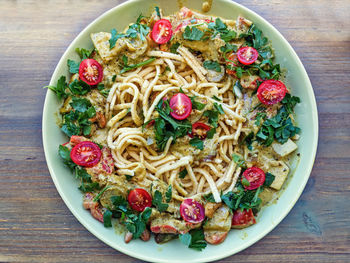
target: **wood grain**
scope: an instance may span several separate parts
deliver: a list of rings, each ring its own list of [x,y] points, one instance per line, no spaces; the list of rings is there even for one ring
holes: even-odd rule
[[[46,91],[40,88],[47,84],[58,61],[67,46],[84,27],[99,15],[123,1],[101,0],[77,0],[73,1],[45,0],[0,0],[0,56],[2,65],[0,72],[0,256],[0,262],[140,262],[109,247],[90,234],[73,216],[64,204],[54,186],[47,168],[42,147],[41,130],[42,108]],[[293,0],[289,1],[275,0],[262,1],[247,0],[238,2],[257,12],[273,24],[293,46],[301,59],[311,79],[317,100],[320,123],[320,137],[317,158],[309,181],[300,199],[284,221],[262,240],[246,250],[219,262],[350,262],[350,131],[350,2],[337,0],[331,1]]]

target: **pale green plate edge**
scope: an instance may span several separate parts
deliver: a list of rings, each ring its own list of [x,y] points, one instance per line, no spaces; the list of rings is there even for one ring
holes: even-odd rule
[[[293,71],[297,76],[291,76],[291,82],[302,82],[304,88],[297,87],[296,94],[303,98],[302,105],[296,108],[298,116],[302,116],[303,121],[298,120],[304,134],[299,143],[301,155],[301,161],[288,187],[276,205],[266,208],[259,217],[260,222],[254,226],[247,229],[247,238],[240,237],[239,245],[235,247],[230,245],[236,243],[238,234],[231,231],[225,242],[218,246],[210,246],[203,252],[197,252],[186,248],[175,242],[160,246],[152,242],[144,243],[136,240],[133,244],[125,245],[122,241],[122,236],[116,235],[115,239],[109,238],[111,229],[106,229],[99,223],[90,217],[88,212],[76,206],[76,202],[82,202],[75,199],[78,191],[72,179],[66,175],[67,171],[63,166],[58,157],[57,150],[53,150],[58,144],[63,142],[64,136],[53,126],[56,122],[53,109],[57,109],[58,104],[53,93],[49,90],[46,95],[43,113],[43,142],[45,155],[50,173],[56,188],[67,206],[76,218],[93,234],[105,243],[118,250],[133,257],[154,262],[205,262],[217,260],[239,252],[258,241],[273,229],[290,211],[302,193],[312,169],[316,154],[318,138],[318,116],[315,98],[309,78],[300,60],[294,50],[281,34],[268,22],[254,12],[237,3],[226,0],[214,0],[214,5],[226,5],[251,19],[260,26],[266,28],[263,32],[269,31],[269,37],[273,41],[281,41],[281,46],[286,47],[285,53],[277,53],[277,57],[286,55],[293,62],[285,61],[286,64],[290,63],[294,64]],[[60,60],[51,78],[50,85],[54,85],[60,75],[66,73],[66,61],[68,57],[72,57],[73,51],[80,39],[89,29],[109,15],[119,10],[127,12],[131,10],[129,17],[137,18],[138,12],[134,9],[149,11],[149,7],[157,4],[161,7],[169,3],[165,0],[154,1],[140,0],[132,0],[124,3],[104,13],[84,29],[69,46]],[[200,9],[201,0],[187,2],[189,7]],[[172,6],[177,1],[170,1]],[[277,214],[275,210],[283,212]],[[298,179],[298,184],[293,183]]]

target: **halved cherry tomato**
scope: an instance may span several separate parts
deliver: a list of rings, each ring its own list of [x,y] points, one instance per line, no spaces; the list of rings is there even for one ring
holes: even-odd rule
[[[238,65],[237,54],[235,53],[231,53],[229,57],[227,58],[231,61],[227,61],[226,64],[228,66],[235,67],[239,66]],[[230,75],[236,76],[236,70],[232,69],[231,69],[228,67],[226,69],[226,73]]]
[[[244,178],[249,181],[249,186],[245,186],[244,184],[245,189],[249,190],[253,190],[257,188],[262,185],[265,181],[265,174],[263,170],[257,167],[252,167],[245,170],[242,175],[242,180],[244,180]]]
[[[85,59],[80,63],[79,70],[79,75],[80,79],[90,85],[96,85],[102,81],[103,75],[103,69],[102,67],[96,60],[92,59]]]
[[[192,110],[192,104],[190,98],[186,95],[182,93],[176,93],[170,100],[169,104],[170,108],[174,111],[170,112],[170,113],[172,117],[178,120],[183,120],[187,118],[190,114]]]
[[[135,188],[129,192],[128,199],[129,204],[131,207],[133,209],[137,211],[142,212],[146,207],[150,207],[152,204],[152,198],[150,194],[145,190],[141,188]]]
[[[276,80],[265,80],[259,87],[257,92],[257,96],[260,101],[261,102],[266,105],[272,105],[282,101],[285,96],[287,91],[286,87],[283,82]]]
[[[238,61],[245,65],[249,65],[254,63],[257,59],[259,55],[258,51],[254,48],[253,47],[245,46],[246,47],[241,47],[237,52]]]
[[[152,39],[157,43],[160,44],[164,44],[168,42],[171,38],[172,34],[172,26],[169,20],[165,19],[159,19],[154,25],[151,34]]]
[[[70,156],[73,162],[78,165],[86,167],[91,167],[95,165],[100,161],[102,153],[101,152],[100,148],[94,143],[90,141],[83,141],[74,146],[72,150],[71,151]]]
[[[192,125],[192,131],[189,135],[192,139],[194,136],[198,136],[200,139],[204,140],[206,138],[207,134],[207,133],[211,128],[211,127],[205,124],[200,122],[197,122]]]
[[[205,217],[205,210],[203,206],[198,202],[192,199],[184,199],[180,206],[180,213],[183,219],[188,222],[196,224],[197,223],[199,223],[203,221]]]
[[[256,223],[256,221],[252,211],[252,209],[246,210],[245,209],[243,210],[239,209],[235,211],[234,212],[232,220],[232,228],[239,228],[237,229],[245,228]]]

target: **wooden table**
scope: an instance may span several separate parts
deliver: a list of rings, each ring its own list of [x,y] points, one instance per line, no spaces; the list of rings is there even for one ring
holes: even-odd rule
[[[42,110],[46,91],[41,88],[47,84],[59,59],[69,44],[84,27],[99,15],[123,1],[101,0],[49,0],[1,0],[0,5],[0,161],[0,262],[140,262],[109,247],[90,234],[73,216],[60,198],[48,172],[43,151],[41,135]],[[238,1],[261,15],[273,24],[293,46],[304,64],[312,82],[318,105],[320,124],[320,136],[317,158],[309,181],[300,199],[284,221],[262,240],[248,249],[221,262],[350,262],[350,73],[350,2],[337,0],[294,0],[290,1],[276,0],[263,1],[248,0]]]

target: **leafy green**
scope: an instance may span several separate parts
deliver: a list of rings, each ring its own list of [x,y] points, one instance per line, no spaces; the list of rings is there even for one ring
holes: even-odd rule
[[[77,166],[76,166],[74,171],[75,175],[76,178],[81,180],[81,185],[77,188],[83,192],[89,192],[100,189],[98,182],[92,182],[91,176],[90,176],[84,168]]]
[[[144,66],[151,63],[155,60],[155,58],[152,58],[148,59],[139,63],[135,64],[128,65],[127,63],[127,59],[126,62],[124,59],[124,67],[120,72],[120,74],[122,74],[133,69]],[[124,54],[123,58],[127,58]]]
[[[152,209],[148,207],[146,207],[144,211],[138,215],[132,214],[127,214],[126,219],[124,223],[126,227],[133,235],[133,239],[136,239],[140,237],[146,228],[146,225],[151,215],[152,211]]]
[[[248,149],[251,150],[253,149],[252,146],[253,141],[254,137],[254,132],[250,132],[243,140],[246,144]]]
[[[166,144],[170,137],[173,137],[173,144],[177,138],[183,137],[191,131],[192,127],[191,123],[187,120],[179,121],[175,120],[169,115],[171,110],[169,104],[169,100],[165,101],[161,100],[156,107],[160,117],[156,118],[154,126],[155,132],[155,137],[158,149],[163,152]]]
[[[220,38],[226,42],[228,42],[236,38],[236,32],[227,28],[226,24],[224,24],[220,18],[218,18],[214,21],[216,22],[211,22],[208,24],[208,28],[212,30],[212,37],[213,39],[216,35],[220,34]]]
[[[141,40],[144,41],[146,40],[146,37],[150,30],[150,28],[145,24],[141,24],[141,20],[144,16],[143,17],[141,13],[136,21],[137,22],[129,26],[128,30],[126,32],[126,36],[130,38],[137,38],[138,34],[139,35]]]
[[[199,150],[203,150],[204,149],[204,145],[203,140],[202,140],[197,137],[192,138],[189,142],[190,144],[190,145],[199,149]]]
[[[205,108],[205,104],[199,102],[195,100],[196,96],[190,96],[191,101],[192,105],[192,108],[198,110],[203,110]]]
[[[75,79],[75,80],[70,83],[68,87],[72,94],[77,95],[84,95],[88,93],[91,89],[90,85],[89,85],[86,83],[84,81]]]
[[[185,177],[188,173],[187,169],[185,167],[183,170],[179,172],[179,178],[184,179]]]
[[[176,54],[177,54],[177,50],[180,45],[180,43],[178,42],[175,43],[170,46],[170,52]]]
[[[72,60],[68,59],[67,62],[67,64],[69,68],[69,72],[73,74],[78,73],[79,71],[79,69],[80,63],[78,63]]]
[[[183,34],[183,38],[187,40],[193,41],[197,40],[195,41],[201,40],[204,35],[204,32],[195,27],[192,27],[186,26],[185,30]]]
[[[91,123],[89,119],[95,116],[96,112],[94,106],[91,105],[90,101],[84,98],[77,98],[73,97],[70,105],[72,106],[73,110],[63,116],[63,124],[61,129],[64,133],[70,137],[73,135],[80,135],[82,134],[86,136],[90,134],[91,130]]]
[[[208,117],[208,120],[209,124],[215,128],[219,127],[218,126],[219,115],[222,114],[224,114],[224,111],[221,104],[215,103],[214,104],[214,109],[210,110],[206,110],[203,114],[203,116]]]
[[[104,227],[112,227],[111,218],[112,220],[112,212],[107,209],[103,214],[103,219]]]
[[[282,144],[286,142],[289,138],[300,132],[300,128],[294,126],[291,119],[289,115],[293,110],[294,106],[301,100],[297,97],[288,96],[284,102],[282,102],[283,106],[279,110],[277,114],[273,117],[264,121],[256,136],[259,142],[264,145],[267,146],[271,145],[275,138],[278,142]]]
[[[295,106],[296,106],[297,103],[300,103],[300,99],[299,97],[293,96],[288,93],[287,92],[284,98],[281,102],[284,106],[286,110],[287,113],[292,114]]]
[[[243,186],[250,186],[250,182],[244,177],[243,177],[241,182]]]
[[[111,38],[109,39],[110,49],[114,48],[116,43],[119,38],[127,37],[126,36],[126,34],[122,33],[118,33],[116,29],[113,28],[111,31]]]
[[[162,202],[163,198],[162,199],[162,195],[160,191],[156,190],[154,193],[152,201],[152,204],[157,208],[159,212],[163,212],[166,211],[169,205],[165,203]]]
[[[157,7],[156,5],[155,10],[159,18],[161,18],[160,10],[158,6]]]
[[[169,185],[165,194],[167,204],[168,203],[171,201],[172,197],[172,187],[173,186]]]
[[[234,153],[232,157],[233,159],[233,160],[239,167],[246,168],[246,165],[244,159],[242,159],[239,155],[235,154]]]
[[[268,172],[265,174],[265,179],[264,186],[268,186],[267,187],[271,186],[271,185],[273,182],[275,178],[276,177],[272,174]]]
[[[111,187],[108,185],[106,185],[98,194],[93,200],[94,202],[99,201],[100,198],[103,193],[109,188]]]
[[[222,201],[231,209],[233,210],[237,210],[238,208],[245,209],[257,209],[259,208],[262,201],[261,200],[258,196],[261,191],[262,191],[262,187],[260,187],[256,190],[245,190],[241,184],[239,183],[237,187],[236,188],[236,192],[231,191],[221,196]]]
[[[211,128],[207,133],[207,137],[205,138],[212,139],[213,138],[215,133],[216,133],[216,129],[215,128]]]
[[[137,20],[136,23],[130,25],[126,32],[127,33],[118,33],[116,29],[112,29],[111,32],[111,38],[109,39],[110,49],[111,49],[116,46],[115,45],[118,39],[126,37],[135,39],[139,35],[141,40],[144,41],[146,40],[146,35],[149,33],[150,29],[146,24],[141,24],[140,22],[143,17],[140,13],[140,15]]]
[[[229,52],[237,52],[238,47],[235,45],[228,43],[226,43],[225,46],[221,46],[220,49],[220,51],[224,53],[225,54]]]
[[[69,95],[66,92],[67,87],[66,78],[65,76],[61,76],[58,80],[56,86],[46,86],[43,88],[48,88],[56,93],[57,98],[60,100],[63,98],[64,99]]]
[[[258,112],[256,115],[255,121],[255,125],[259,126],[261,123],[261,121],[266,119],[267,114],[264,112]]]
[[[90,51],[86,49],[82,48],[76,48],[75,50],[78,54],[82,60],[89,58],[90,58],[90,57],[92,54],[94,50],[94,49]]]
[[[62,145],[59,145],[59,149],[58,151],[59,155],[62,159],[64,164],[73,172],[76,166],[76,165],[72,160],[70,156],[70,154],[71,150],[69,148]]]
[[[202,228],[198,228],[200,229],[194,229],[189,232],[185,234],[181,234],[180,233],[179,238],[182,243],[190,248],[200,251],[206,248],[207,244],[205,240],[204,239],[204,232]]]
[[[215,203],[216,202],[214,198],[212,193],[208,193],[210,194],[203,195],[203,197],[206,201],[210,202],[214,202]]]
[[[207,60],[203,62],[204,69],[205,68],[211,70],[215,70],[217,72],[221,72],[221,68],[220,64],[216,61]]]

